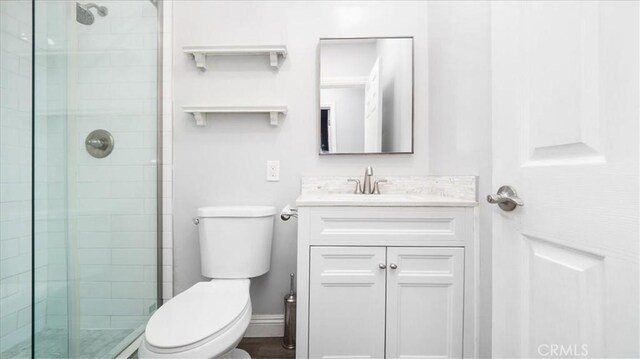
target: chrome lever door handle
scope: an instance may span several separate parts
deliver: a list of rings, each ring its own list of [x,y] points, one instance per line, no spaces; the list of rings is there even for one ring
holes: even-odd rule
[[[503,186],[498,189],[497,195],[487,195],[487,202],[494,204],[498,204],[501,209],[505,211],[513,211],[516,207],[525,205],[524,203],[517,195],[517,193],[513,187],[509,186]]]
[[[516,205],[521,206],[523,205],[523,201],[519,198],[500,195],[488,195],[487,199],[489,203],[496,204],[514,202]]]

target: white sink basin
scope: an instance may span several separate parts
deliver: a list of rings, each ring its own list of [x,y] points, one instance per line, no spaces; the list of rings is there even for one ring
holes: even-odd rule
[[[477,206],[477,201],[462,200],[456,198],[438,197],[416,194],[381,194],[371,195],[338,193],[334,194],[330,193],[307,193],[301,195],[296,202],[297,206],[301,207],[308,206],[407,206]]]

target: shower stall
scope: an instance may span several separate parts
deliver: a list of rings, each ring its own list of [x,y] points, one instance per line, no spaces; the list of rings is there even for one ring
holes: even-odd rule
[[[162,2],[145,0],[98,0],[94,3],[63,0],[1,0],[0,8],[0,358],[114,358],[141,334],[148,319],[161,303],[161,176]]]

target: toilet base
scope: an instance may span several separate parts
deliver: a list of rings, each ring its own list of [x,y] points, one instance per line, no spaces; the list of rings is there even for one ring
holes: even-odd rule
[[[231,351],[220,357],[218,358],[231,359],[251,359],[250,355],[245,351],[241,349],[236,348]]]

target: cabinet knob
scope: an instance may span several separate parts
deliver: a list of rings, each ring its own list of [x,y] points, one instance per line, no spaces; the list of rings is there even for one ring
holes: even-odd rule
[[[379,268],[382,269],[386,269],[386,267],[387,267],[385,263],[379,263]]]
[[[390,268],[394,270],[397,269],[397,265],[395,263],[391,263],[390,266]]]

